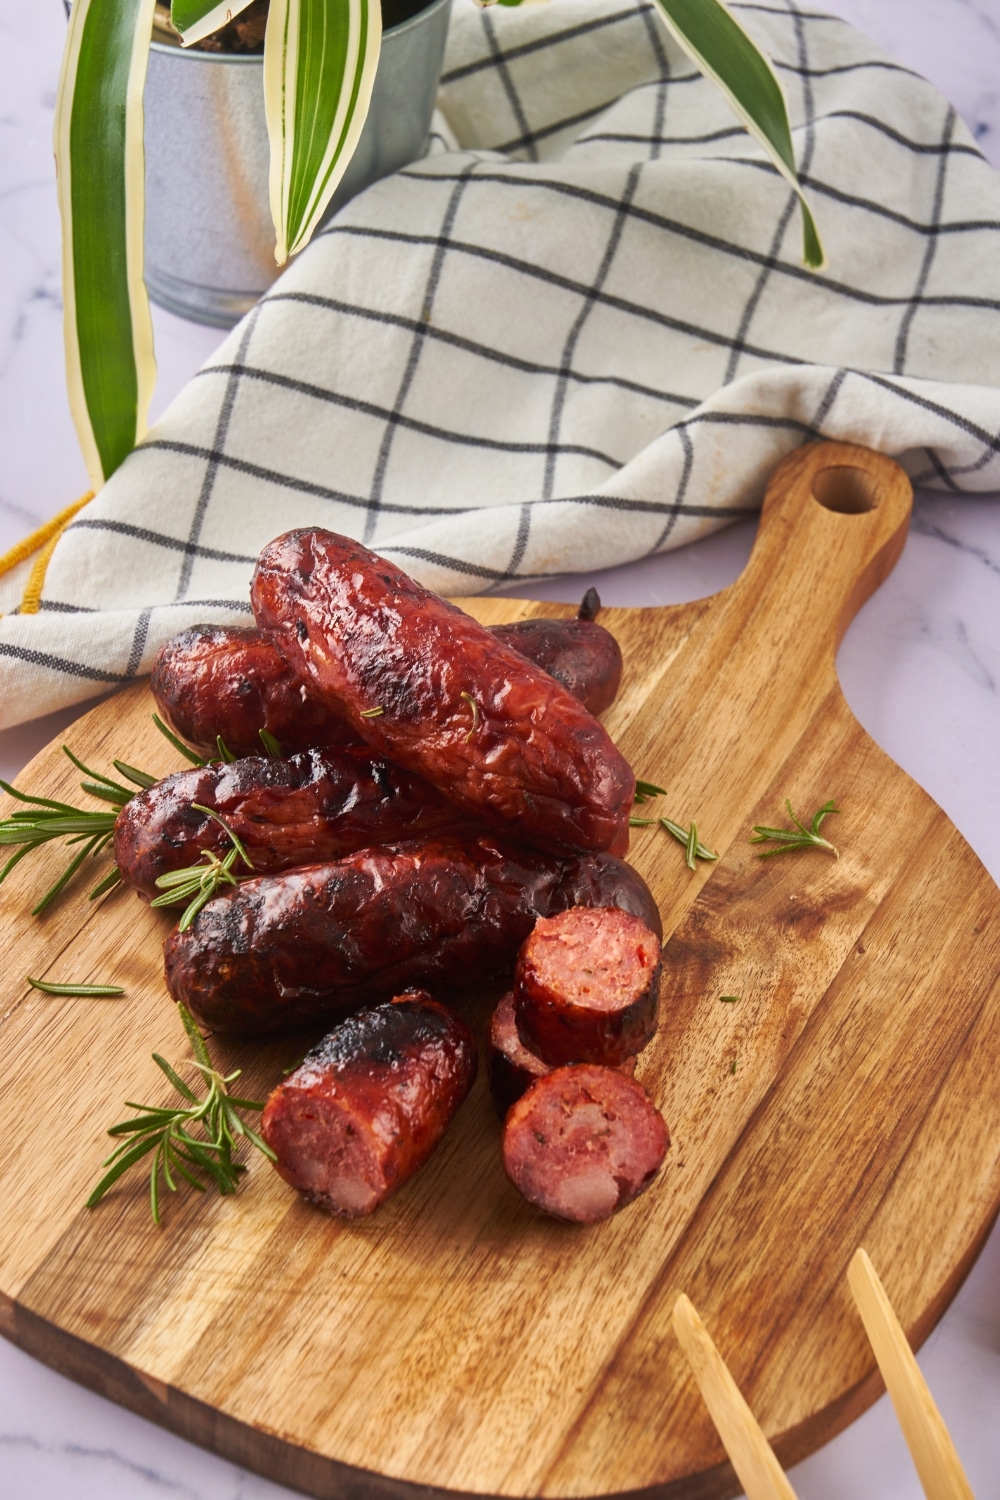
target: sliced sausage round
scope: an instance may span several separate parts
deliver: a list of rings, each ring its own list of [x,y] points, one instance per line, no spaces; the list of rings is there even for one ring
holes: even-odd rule
[[[539,920],[519,951],[514,978],[514,1007],[517,1030],[524,1045],[553,1067],[580,1061],[615,1066],[640,1052],[656,1031],[660,972],[660,944],[657,936],[640,918],[615,908],[594,908],[579,906]]]
[[[535,1082],[510,1109],[504,1127],[501,1146],[503,1166],[508,1177],[528,1201],[556,1217],[582,1223],[600,1222],[624,1207],[650,1185],[662,1165],[670,1141],[666,1123],[640,1084],[615,1069],[585,1064],[557,1068]]]
[[[471,1087],[477,1068],[475,1041],[464,1022],[421,990],[354,1015],[331,1032],[269,1096],[262,1118],[262,1135],[275,1154],[277,1172],[309,1201],[335,1216],[355,1218],[370,1214],[427,1161]]]

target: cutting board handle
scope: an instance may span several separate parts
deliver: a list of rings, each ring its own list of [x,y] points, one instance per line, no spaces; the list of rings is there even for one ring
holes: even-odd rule
[[[887,577],[902,552],[912,507],[912,485],[896,461],[865,447],[839,442],[816,442],[799,447],[784,459],[768,482],[757,538],[747,566],[734,588],[748,614],[801,621],[803,657],[809,657],[808,640],[826,642],[832,655],[857,610]]]

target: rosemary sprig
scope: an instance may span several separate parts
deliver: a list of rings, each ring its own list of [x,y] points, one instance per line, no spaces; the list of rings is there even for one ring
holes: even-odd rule
[[[265,1105],[229,1094],[229,1087],[240,1075],[240,1069],[223,1076],[213,1066],[205,1043],[185,1005],[177,1006],[194,1053],[194,1065],[209,1089],[201,1100],[164,1058],[154,1053],[153,1060],[185,1101],[188,1107],[165,1108],[126,1101],[126,1107],[138,1112],[133,1118],[116,1123],[107,1131],[110,1136],[124,1138],[102,1165],[109,1168],[87,1199],[87,1207],[94,1207],[120,1177],[143,1158],[152,1154],[150,1177],[150,1204],[153,1221],[160,1225],[160,1178],[168,1190],[176,1192],[180,1176],[199,1191],[206,1191],[205,1177],[214,1182],[220,1194],[234,1193],[246,1167],[232,1157],[238,1141],[244,1138],[272,1161],[275,1154],[258,1133],[241,1118],[239,1111],[261,1111]]]
[[[63,872],[32,909],[32,915],[39,915],[53,903],[88,856],[98,856],[111,841],[118,812],[135,794],[135,789],[153,785],[157,779],[119,760],[113,762],[117,771],[131,787],[91,769],[64,744],[63,750],[73,765],[89,779],[81,782],[81,790],[99,801],[111,804],[115,811],[100,811],[77,808],[65,802],[24,793],[5,781],[0,780],[0,787],[24,807],[0,822],[0,846],[19,846],[0,872],[0,884],[26,854],[52,840],[66,839],[67,846],[79,846]],[[90,891],[90,899],[95,899],[118,883],[120,877],[115,867]]]
[[[685,846],[686,856],[685,861],[689,869],[696,870],[696,859],[700,859],[713,861],[719,858],[718,854],[712,851],[699,841],[696,826],[693,821],[687,829],[667,817],[660,817],[659,822],[676,840]]]
[[[224,885],[236,886],[244,877],[233,874],[233,866],[239,857],[251,872],[254,867],[240,839],[219,814],[206,806],[192,802],[193,808],[206,814],[220,824],[231,841],[232,847],[222,859],[212,850],[203,850],[200,861],[194,865],[160,875],[155,883],[162,893],[151,901],[151,907],[157,908],[187,903],[177,926],[180,932],[186,931],[201,910]]]
[[[113,811],[80,808],[64,802],[25,793],[0,779],[0,788],[24,807],[0,822],[0,846],[19,846],[0,871],[0,884],[23,858],[44,843],[62,839],[76,850],[65,869],[32,909],[32,915],[38,916],[54,903],[89,855],[96,857],[111,843],[118,813],[136,794],[136,790],[155,786],[160,779],[117,758],[112,763],[122,780],[118,781],[88,766],[64,744],[63,753],[87,779],[80,782],[81,790],[98,801],[110,805]],[[210,764],[181,741],[154,712],[152,719],[158,730],[188,760],[200,768]],[[122,880],[115,865],[89,892],[90,901],[99,898]],[[220,735],[217,740],[218,758],[227,763],[235,759]],[[269,753],[282,753],[276,741],[262,730],[262,740]],[[220,883],[226,883],[231,863],[216,861],[227,868],[205,897],[206,901]],[[205,856],[210,863],[214,856]]]
[[[643,803],[653,797],[665,794],[665,789],[649,782],[637,780],[635,786],[634,803]]]
[[[51,996],[74,997],[118,997],[125,993],[124,986],[65,983],[58,983],[37,979],[27,975],[25,980],[30,986]]]
[[[794,813],[789,799],[785,798],[786,806],[795,827],[790,829],[773,828],[763,825],[755,825],[753,829],[754,836],[750,843],[775,842],[777,847],[758,853],[757,857],[763,859],[796,849],[814,847],[826,849],[839,859],[839,852],[828,840],[820,836],[819,829],[827,815],[840,813],[832,799],[825,803],[814,815],[808,829]]]

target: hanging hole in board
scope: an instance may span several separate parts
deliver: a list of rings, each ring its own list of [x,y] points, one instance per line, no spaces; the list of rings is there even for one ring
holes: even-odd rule
[[[838,465],[819,470],[813,477],[812,492],[815,499],[826,509],[841,514],[864,514],[877,508],[879,498],[877,484],[871,475],[862,468],[848,465]]]

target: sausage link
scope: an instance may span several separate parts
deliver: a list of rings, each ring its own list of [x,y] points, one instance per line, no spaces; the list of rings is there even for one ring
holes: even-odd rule
[[[156,895],[159,875],[195,864],[205,850],[222,857],[232,846],[222,825],[199,808],[214,810],[240,839],[257,874],[273,873],[300,865],[332,860],[379,842],[395,843],[410,838],[481,832],[481,821],[470,819],[421,778],[401,769],[366,747],[359,745],[303,752],[284,761],[255,757],[174,773],[137,794],[123,807],[115,822],[114,857],[125,881],[149,899]]]
[[[359,737],[329,710],[295,673],[272,639],[253,627],[201,626],[186,630],[165,643],[158,652],[151,671],[150,686],[160,712],[173,731],[203,754],[216,755],[218,736],[235,757],[261,754],[260,729],[270,732],[288,755],[317,746],[356,743]]]
[[[309,1052],[297,1069],[269,1095],[263,1114],[261,1132],[276,1155],[276,1171],[308,1200],[334,1216],[353,1218],[369,1215],[428,1160],[473,1084],[477,1066],[476,1045],[465,1023],[424,991],[414,991],[350,1017]]]
[[[615,701],[621,682],[623,662],[620,646],[612,634],[588,615],[579,615],[574,619],[564,620],[539,617],[492,627],[492,633],[501,641],[560,682],[593,715],[602,714]]]
[[[660,942],[639,918],[616,909],[574,907],[548,918],[541,918],[518,952],[514,980],[514,1014],[521,1042],[551,1066],[582,1062],[615,1066],[642,1050],[656,1032],[660,976]]]
[[[319,1021],[335,1022],[366,1004],[377,1002],[418,984],[457,991],[491,975],[512,971],[516,952],[538,918],[571,905],[618,905],[658,921],[650,892],[636,872],[614,856],[562,856],[525,851],[504,841],[482,837],[474,840],[440,839],[364,849],[342,860],[247,880],[235,890],[209,901],[185,932],[174,931],[165,942],[166,981],[172,997],[185,1003],[211,1030],[249,1035],[273,1032]]]
[[[502,1121],[512,1105],[534,1081],[553,1070],[551,1066],[526,1047],[518,1034],[515,1021],[513,991],[508,991],[493,1010],[487,1039],[486,1060],[491,1096],[498,1115]],[[618,1066],[628,1077],[634,1075],[636,1063],[635,1056],[629,1056]]]
[[[250,597],[259,626],[279,631],[281,648],[295,668],[368,744],[430,781],[466,810],[500,818],[523,839],[544,848],[626,852],[634,784],[632,771],[602,726],[560,685],[450,603],[420,587],[397,568],[348,539],[329,532],[306,530],[286,534],[263,549],[255,571]]]
[[[528,1201],[556,1217],[582,1223],[600,1222],[627,1205],[651,1184],[661,1166],[670,1142],[666,1123],[640,1084],[616,1069],[589,1064],[556,1068],[534,1083],[510,1109],[505,1122],[501,1144],[502,1162],[508,1177]]]
[[[315,693],[310,684],[298,678],[271,635],[249,627],[196,626],[174,637],[160,648],[153,665],[150,684],[160,712],[177,734],[204,754],[214,755],[219,736],[235,756],[251,756],[260,752],[259,730],[264,727],[289,755],[315,747],[353,743],[358,737]],[[539,618],[491,627],[492,634],[562,683],[592,715],[603,713],[618,693],[622,671],[621,649],[612,634],[593,620],[601,605],[595,590],[589,590],[576,620]]]

